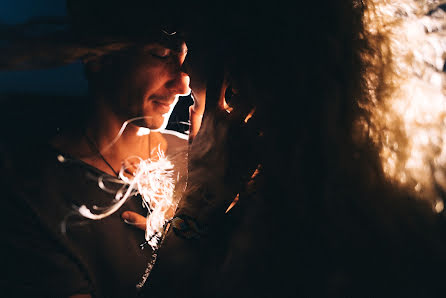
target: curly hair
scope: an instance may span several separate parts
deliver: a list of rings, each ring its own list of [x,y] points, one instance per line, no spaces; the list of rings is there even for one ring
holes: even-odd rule
[[[228,237],[232,240],[224,256],[219,278],[207,276],[205,284],[219,287],[221,295],[272,297],[297,295],[336,297],[363,296],[365,288],[369,296],[435,296],[439,289],[431,281],[440,282],[437,264],[445,261],[439,252],[443,246],[440,220],[427,202],[417,200],[408,192],[387,178],[383,169],[379,144],[370,136],[369,129],[376,129],[372,105],[391,95],[397,86],[389,77],[394,76],[395,69],[389,40],[384,27],[373,33],[364,22],[374,8],[371,1],[340,0],[311,2],[263,7],[244,4],[222,8],[221,15],[231,21],[220,27],[222,18],[213,16],[216,24],[212,29],[218,60],[223,58],[237,95],[231,102],[235,112],[246,113],[255,105],[255,112],[246,129],[230,116],[227,131],[212,138],[223,138],[207,146],[194,145],[191,154],[192,178],[196,173],[202,186],[216,187],[214,178],[224,181],[214,192],[224,192],[238,181],[234,177],[249,177],[254,167],[245,166],[247,160],[261,164],[260,175],[240,197],[232,218],[234,228]],[[206,136],[222,129],[212,121],[204,124],[201,134]],[[218,178],[202,174],[211,172],[215,168],[219,169]],[[262,138],[249,138],[249,133],[260,134]],[[216,241],[219,252],[225,244]],[[238,174],[234,168],[248,172]],[[426,255],[435,256],[427,262]]]

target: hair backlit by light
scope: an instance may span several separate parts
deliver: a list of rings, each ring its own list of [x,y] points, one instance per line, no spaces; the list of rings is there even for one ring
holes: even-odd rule
[[[446,25],[446,14],[439,6],[446,1],[424,1],[402,0],[387,1],[379,0],[366,0],[367,8],[364,15],[364,22],[366,37],[380,54],[374,56],[365,54],[364,58],[370,65],[366,78],[371,97],[371,101],[362,107],[370,113],[370,122],[363,121],[362,125],[379,149],[384,173],[391,180],[413,191],[418,197],[428,199],[436,206],[439,195],[438,186],[446,190],[446,179],[439,172],[443,173],[446,163],[446,99],[444,94],[445,76],[442,70],[446,53],[446,41],[444,29]],[[383,64],[386,60],[385,70],[380,78],[373,68]]]

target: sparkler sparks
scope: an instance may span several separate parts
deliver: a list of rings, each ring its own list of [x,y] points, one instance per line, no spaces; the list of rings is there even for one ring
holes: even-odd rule
[[[439,188],[446,191],[446,180],[444,170],[446,163],[446,98],[444,94],[445,75],[442,71],[446,54],[446,14],[439,6],[446,1],[434,0],[421,1],[407,0],[368,0],[364,18],[364,24],[367,38],[372,41],[372,45],[382,56],[364,56],[372,70],[368,72],[366,78],[372,101],[363,107],[370,113],[370,123],[363,123],[371,138],[379,147],[384,172],[392,180],[411,189],[418,197],[431,200],[437,213],[443,210],[443,204],[438,204]],[[381,81],[375,70],[387,60]]]
[[[146,230],[145,239],[152,248],[156,248],[162,236],[165,223],[173,217],[177,205],[174,201],[174,191],[175,185],[173,165],[164,155],[162,151],[158,149],[158,159],[155,161],[149,159],[145,161],[139,158],[139,165],[131,178],[127,177],[124,173],[126,169],[122,168],[120,174],[121,179],[130,186],[134,183],[138,192],[142,197],[144,203],[149,212],[146,218]]]
[[[115,212],[132,196],[141,195],[144,205],[148,210],[145,238],[148,244],[154,249],[158,247],[164,228],[165,223],[172,218],[178,202],[174,198],[174,193],[175,183],[173,165],[164,155],[162,151],[158,149],[157,160],[148,159],[144,160],[138,157],[129,157],[125,163],[128,166],[123,166],[118,174],[124,186],[116,192],[114,204],[106,208],[92,207],[96,210],[101,209],[102,213],[94,213],[83,204],[78,210],[81,215],[90,219],[97,220],[107,217]],[[136,159],[136,163],[131,161]]]
[[[153,249],[157,248],[162,237],[166,222],[172,218],[176,209],[179,198],[174,195],[175,185],[179,178],[175,176],[174,166],[164,154],[159,145],[155,158],[143,159],[137,156],[131,156],[123,161],[123,165],[119,172],[119,179],[102,176],[98,178],[98,186],[105,191],[116,194],[112,205],[105,207],[92,206],[92,210],[85,205],[80,206],[77,211],[84,217],[94,220],[100,220],[112,214],[121,208],[126,201],[133,196],[140,195],[144,205],[148,211],[146,219],[146,229],[145,238],[147,242]],[[121,136],[128,124],[134,121],[143,119],[148,117],[137,117],[124,122],[118,134],[111,143],[101,150],[104,152],[109,149]],[[123,185],[118,191],[112,189],[108,189],[104,181]],[[142,136],[150,134],[150,129],[141,127],[136,134]],[[59,154],[58,158],[59,162],[64,162],[65,158]]]

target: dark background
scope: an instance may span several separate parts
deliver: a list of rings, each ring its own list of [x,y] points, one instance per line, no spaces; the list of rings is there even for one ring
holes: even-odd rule
[[[64,96],[75,97],[81,97],[87,95],[88,85],[83,73],[83,67],[81,62],[77,62],[72,64],[60,67],[48,69],[25,71],[0,71],[0,95],[8,95],[2,97],[2,104],[7,105],[4,98],[10,98],[10,95],[23,95],[31,97],[37,95],[40,100],[45,100],[46,96],[51,97],[55,96],[62,101]],[[66,0],[4,0],[0,2],[0,25],[12,25],[25,23],[30,19],[43,17],[66,16]],[[183,124],[188,121],[188,106],[192,104],[192,99],[189,97],[182,97],[173,112],[169,122],[168,129],[184,132],[188,130],[188,125]]]

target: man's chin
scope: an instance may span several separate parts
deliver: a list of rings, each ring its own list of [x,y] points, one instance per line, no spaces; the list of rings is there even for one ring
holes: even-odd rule
[[[141,119],[140,123],[138,123],[138,126],[148,128],[151,130],[161,130],[165,128],[167,126],[168,122],[168,116],[170,116],[170,113],[162,116],[154,117],[145,119]]]
[[[156,110],[146,110],[144,117],[142,117],[141,121],[138,122],[138,126],[144,127],[153,130],[163,130],[167,126],[170,116],[173,111],[175,105],[171,105],[169,111],[165,113],[157,113]]]
[[[153,121],[149,119],[146,119],[142,117],[138,118],[140,119],[136,119],[131,122],[131,124],[138,127],[142,127],[152,129],[156,129]]]

